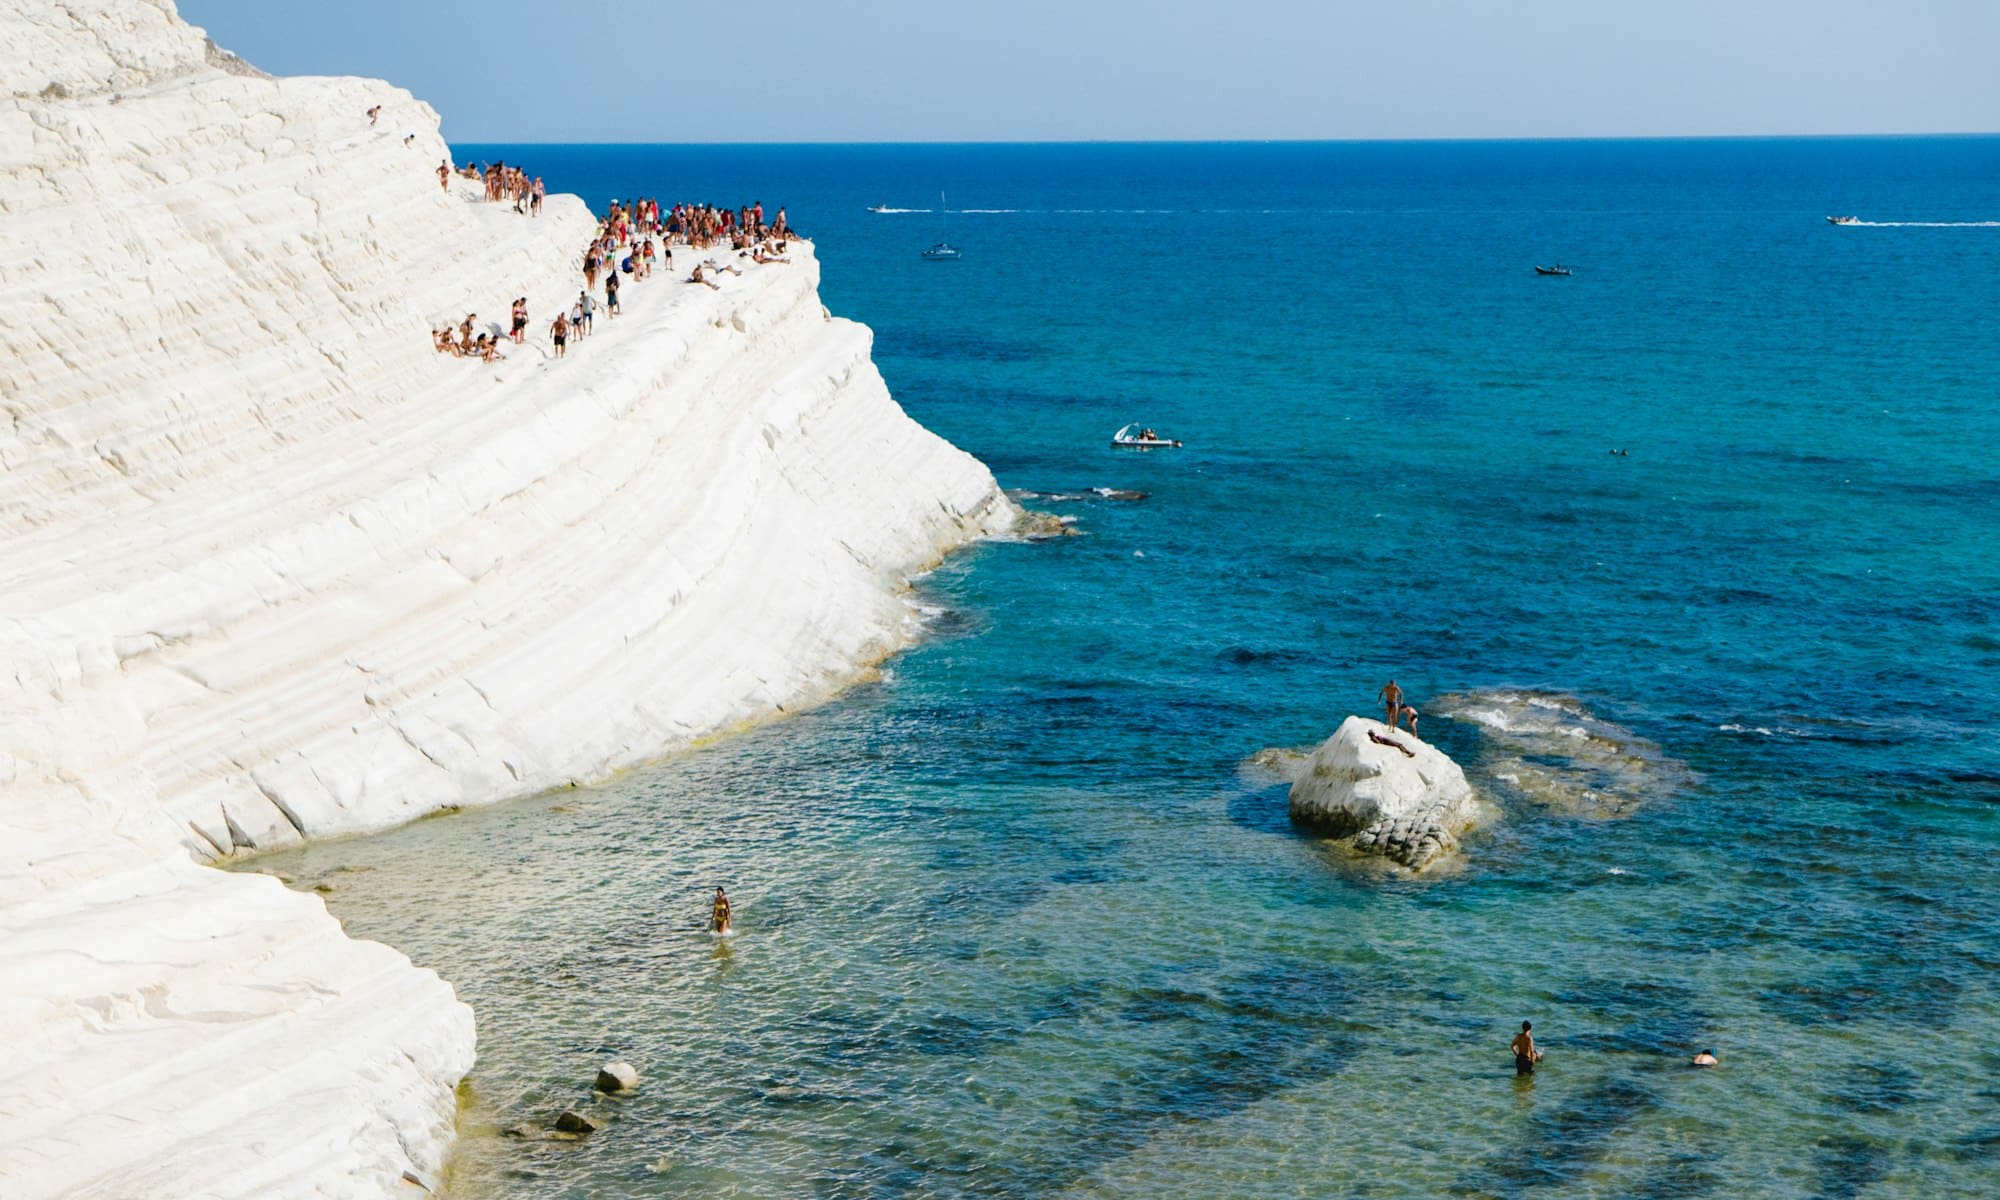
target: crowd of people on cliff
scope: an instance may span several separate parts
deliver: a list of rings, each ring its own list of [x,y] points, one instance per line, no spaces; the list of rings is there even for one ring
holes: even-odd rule
[[[547,190],[540,176],[530,176],[520,167],[497,162],[475,166],[469,163],[455,172],[462,177],[480,184],[487,202],[512,202],[514,211],[523,215],[540,216]],[[436,169],[441,188],[448,191],[450,178],[454,172],[448,161],[442,161]]]
[[[731,210],[704,204],[674,204],[663,210],[656,198],[638,198],[625,203],[614,198],[580,259],[584,285],[575,303],[557,313],[548,330],[555,358],[565,358],[570,343],[588,337],[598,310],[615,319],[622,311],[620,289],[648,280],[659,266],[672,270],[675,247],[704,252],[724,247],[756,264],[789,264],[787,249],[794,235],[782,206],[768,223],[761,200]],[[482,184],[487,202],[513,201],[516,211],[539,216],[546,190],[541,179],[505,162],[476,167],[469,164],[456,173]],[[433,330],[434,350],[487,363],[503,360],[499,335],[477,332],[478,316],[470,313],[458,327]],[[719,289],[715,276],[725,273],[741,275],[742,267],[710,256],[694,264],[684,283]],[[514,300],[505,337],[518,345],[525,344],[529,322],[526,297]],[[442,186],[448,190],[452,169],[447,161],[436,169]],[[596,299],[602,279],[603,301]]]

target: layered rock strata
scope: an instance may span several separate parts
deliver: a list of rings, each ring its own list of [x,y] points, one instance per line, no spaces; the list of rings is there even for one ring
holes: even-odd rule
[[[1478,799],[1459,767],[1440,751],[1410,734],[1360,716],[1350,716],[1307,760],[1289,791],[1290,814],[1297,824],[1334,837],[1352,837],[1356,850],[1382,856],[1418,872],[1457,850],[1460,836],[1481,818]]]
[[[195,861],[360,830],[600,775],[832,691],[909,637],[905,581],[956,544],[1009,528],[1017,513],[982,466],[907,419],[872,366],[868,330],[824,314],[811,247],[706,288],[680,284],[686,266],[624,290],[628,314],[551,360],[542,330],[579,289],[579,254],[595,223],[580,200],[555,196],[534,220],[433,174],[447,154],[434,112],[395,87],[357,78],[264,79],[218,52],[163,0],[4,1],[0,10],[0,630],[0,1179],[7,1197],[384,1195],[433,1179],[450,1140],[454,1085],[472,1063],[472,1016],[444,982],[385,947],[348,940],[317,899]],[[435,354],[427,330],[476,312],[492,325],[525,294],[538,338],[491,366]]]

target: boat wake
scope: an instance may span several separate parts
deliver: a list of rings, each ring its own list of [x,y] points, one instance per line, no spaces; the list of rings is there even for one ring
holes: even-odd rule
[[[1659,746],[1620,725],[1598,718],[1573,697],[1543,692],[1506,690],[1469,692],[1438,697],[1429,707],[1438,714],[1476,726],[1481,744],[1475,768],[1483,782],[1505,798],[1516,799],[1541,808],[1587,819],[1608,819],[1626,816],[1648,801],[1672,794],[1695,782],[1695,774],[1677,760],[1663,754]]]
[[[1974,221],[1876,221],[1853,220],[1835,223],[1841,227],[1905,228],[1983,228],[2000,227],[2000,220]]]

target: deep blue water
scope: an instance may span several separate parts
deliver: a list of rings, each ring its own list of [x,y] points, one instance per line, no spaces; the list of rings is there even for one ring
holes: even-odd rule
[[[1082,536],[964,553],[925,584],[934,633],[878,683],[826,708],[565,801],[512,804],[277,860],[288,875],[343,880],[334,910],[457,981],[482,1017],[479,1119],[502,1125],[547,1105],[602,1052],[640,1055],[661,1081],[584,1151],[468,1137],[466,1195],[1974,1195],[2000,1194],[2000,921],[2000,314],[2000,189],[2000,138],[1512,143],[842,147],[459,147],[459,158],[517,160],[600,209],[612,195],[781,205],[818,246],[827,305],[876,329],[876,359],[902,405]],[[1385,883],[1288,828],[1282,786],[1240,765],[1260,748],[1317,742],[1393,674],[1506,817],[1438,881]],[[717,877],[744,897],[745,931],[722,959],[704,940],[633,932],[693,912]],[[1558,728],[1497,739],[1474,710],[1514,723],[1553,711],[1631,739],[1632,754],[1579,758]],[[1551,1066],[1526,1090],[1506,1078],[1506,1033],[1525,1015],[1544,1033]],[[1132,419],[1186,440],[1178,452],[1116,453],[1106,438]],[[436,865],[500,857],[512,878],[439,888]],[[1611,788],[1631,801],[1622,819],[1580,819],[1562,795]],[[1725,1069],[1691,1078],[1680,1063],[1712,1042]],[[962,262],[920,261],[947,221]],[[578,867],[608,893],[556,883]]]

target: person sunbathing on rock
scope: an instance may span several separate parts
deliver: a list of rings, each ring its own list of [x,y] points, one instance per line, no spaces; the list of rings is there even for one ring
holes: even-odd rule
[[[1401,752],[1407,757],[1415,757],[1414,752],[1392,737],[1386,737],[1370,729],[1367,734],[1372,743],[1391,747]]]
[[[482,361],[490,363],[504,360],[505,356],[500,352],[498,339],[489,334],[481,334],[477,342],[480,348],[479,355]]]
[[[704,277],[704,264],[697,264],[689,278],[685,282],[692,284],[700,284],[719,291],[719,285]]]

